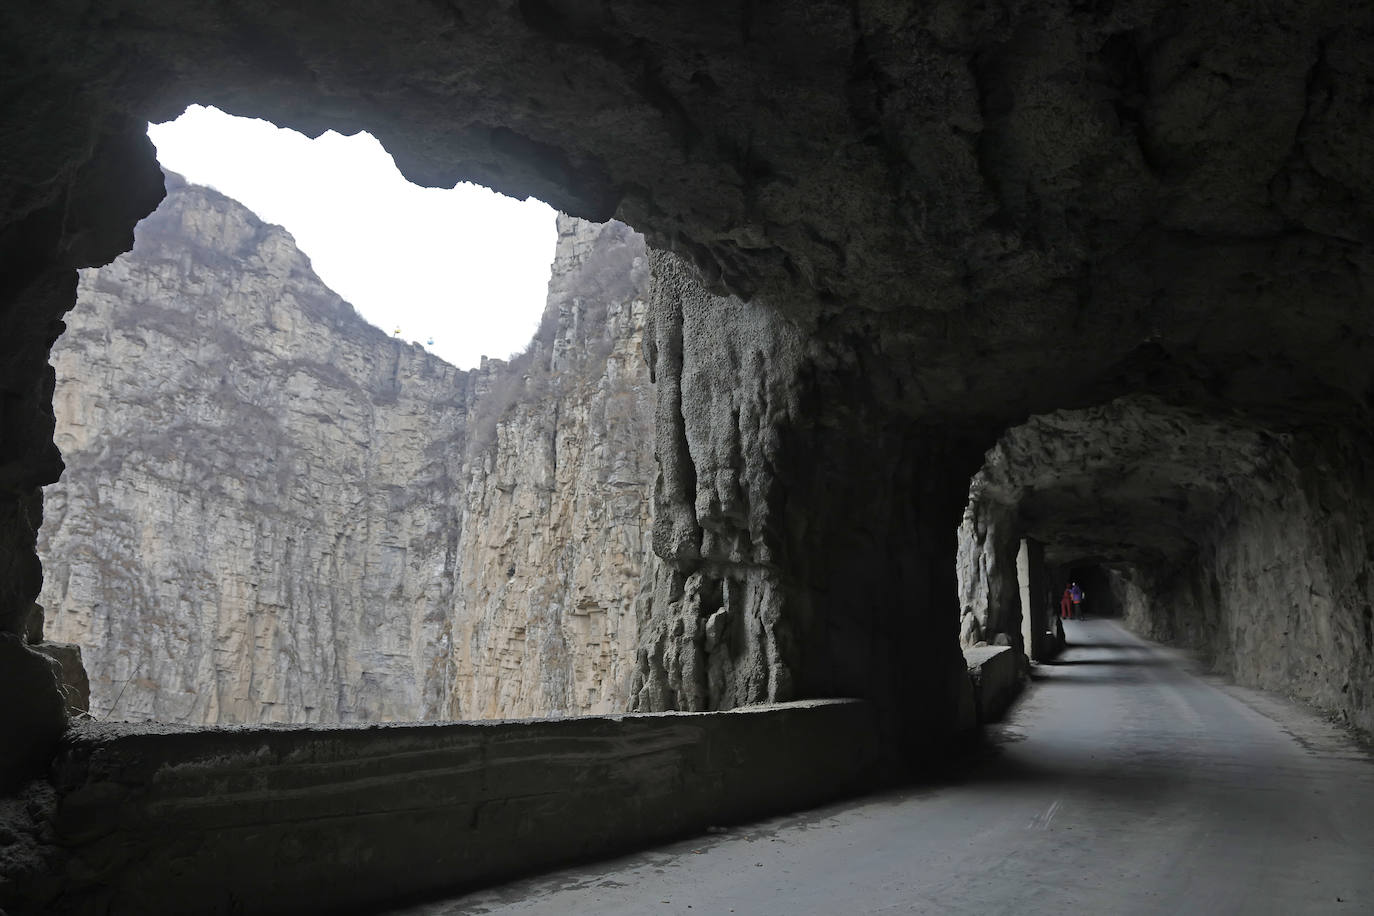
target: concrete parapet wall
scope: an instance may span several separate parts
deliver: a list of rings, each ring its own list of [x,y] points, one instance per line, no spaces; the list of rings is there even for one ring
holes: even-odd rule
[[[116,913],[272,913],[347,912],[390,901],[487,882],[577,859],[603,855],[724,823],[810,805],[870,786],[880,753],[874,714],[860,701],[828,699],[717,712],[329,729],[290,727],[178,730],[147,726],[78,726],[69,733],[54,773],[58,796],[55,830],[65,853],[65,890],[57,911]]]
[[[979,724],[999,720],[1022,688],[1020,653],[1010,646],[970,647],[963,651],[973,685]]]

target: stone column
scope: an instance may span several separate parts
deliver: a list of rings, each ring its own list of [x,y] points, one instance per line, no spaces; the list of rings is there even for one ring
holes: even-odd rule
[[[1048,585],[1044,560],[1044,545],[1038,541],[1030,538],[1023,538],[1020,543],[1016,566],[1021,598],[1023,642],[1028,656],[1033,661],[1045,661],[1049,655],[1046,636],[1049,625],[1049,609],[1045,603],[1045,596]]]
[[[959,530],[958,570],[960,603],[962,614],[960,632],[962,644],[969,646],[981,643],[1011,645],[1024,652],[1022,603],[1019,596],[1016,574],[1016,556],[1020,543],[1015,509],[996,500],[975,497],[965,511]]]

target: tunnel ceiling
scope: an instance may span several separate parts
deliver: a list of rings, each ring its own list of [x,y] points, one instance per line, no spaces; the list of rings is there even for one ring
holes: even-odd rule
[[[467,178],[596,220],[616,214],[662,245],[688,253],[716,288],[771,301],[834,346],[835,360],[869,376],[875,396],[912,415],[997,425],[1038,410],[1092,404],[1138,389],[1182,405],[1235,405],[1273,425],[1368,418],[1370,412],[1374,214],[1374,9],[1368,4],[1276,0],[1265,4],[856,2],[658,4],[553,0],[510,2],[66,2],[6,4],[0,12],[1,92],[23,123],[6,135],[0,219],[11,226],[74,193],[68,178],[98,154],[106,169],[75,191],[86,212],[107,215],[64,244],[72,264],[100,263],[127,247],[129,214],[145,212],[158,180],[141,127],[199,101],[309,132],[372,130],[413,181],[439,186]]]
[[[1054,564],[1089,561],[1157,566],[1186,559],[1237,501],[1275,500],[1286,478],[1275,463],[1282,460],[1279,439],[1238,419],[1227,420],[1167,405],[1151,397],[1128,397],[1100,407],[1038,415],[1009,431],[991,452],[973,484],[974,498],[1014,508],[1021,532],[1045,543],[1047,560]]]

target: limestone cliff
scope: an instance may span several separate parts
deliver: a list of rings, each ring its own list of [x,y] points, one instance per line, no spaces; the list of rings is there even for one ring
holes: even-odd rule
[[[645,321],[648,262],[642,239],[618,222],[601,226],[562,218],[545,319],[529,350],[506,365],[495,366],[482,400],[483,417],[470,435],[452,622],[452,688],[445,714],[453,718],[625,711],[637,640],[634,604],[651,539],[650,494],[655,471],[652,437],[653,397],[640,342]]]
[[[632,609],[617,596],[630,587],[643,547],[603,551],[620,520],[648,510],[644,434],[648,376],[636,349],[644,243],[626,229],[561,218],[554,280],[541,338],[520,361],[464,372],[367,324],[316,277],[288,234],[215,192],[169,177],[167,202],[139,226],[134,251],[105,268],[84,271],[68,330],[55,348],[57,437],[69,470],[48,492],[42,541],[49,634],[84,646],[96,716],[190,722],[320,722],[556,713],[624,705],[619,642]],[[510,688],[514,633],[552,647]],[[599,501],[601,480],[615,481],[621,503]],[[587,264],[624,279],[595,287]]]

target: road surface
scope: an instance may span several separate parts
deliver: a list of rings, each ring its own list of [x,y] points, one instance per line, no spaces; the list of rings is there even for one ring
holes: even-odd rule
[[[462,914],[639,914],[787,916],[810,914],[1224,914],[1374,914],[1374,759],[1335,728],[1286,701],[1201,676],[1185,655],[1138,639],[1109,620],[1069,621],[1071,647],[1057,664],[1038,666],[1035,683],[1002,725],[991,729],[995,747],[956,781],[887,793],[719,833],[601,864],[573,869],[406,911],[404,916],[458,916]]]

